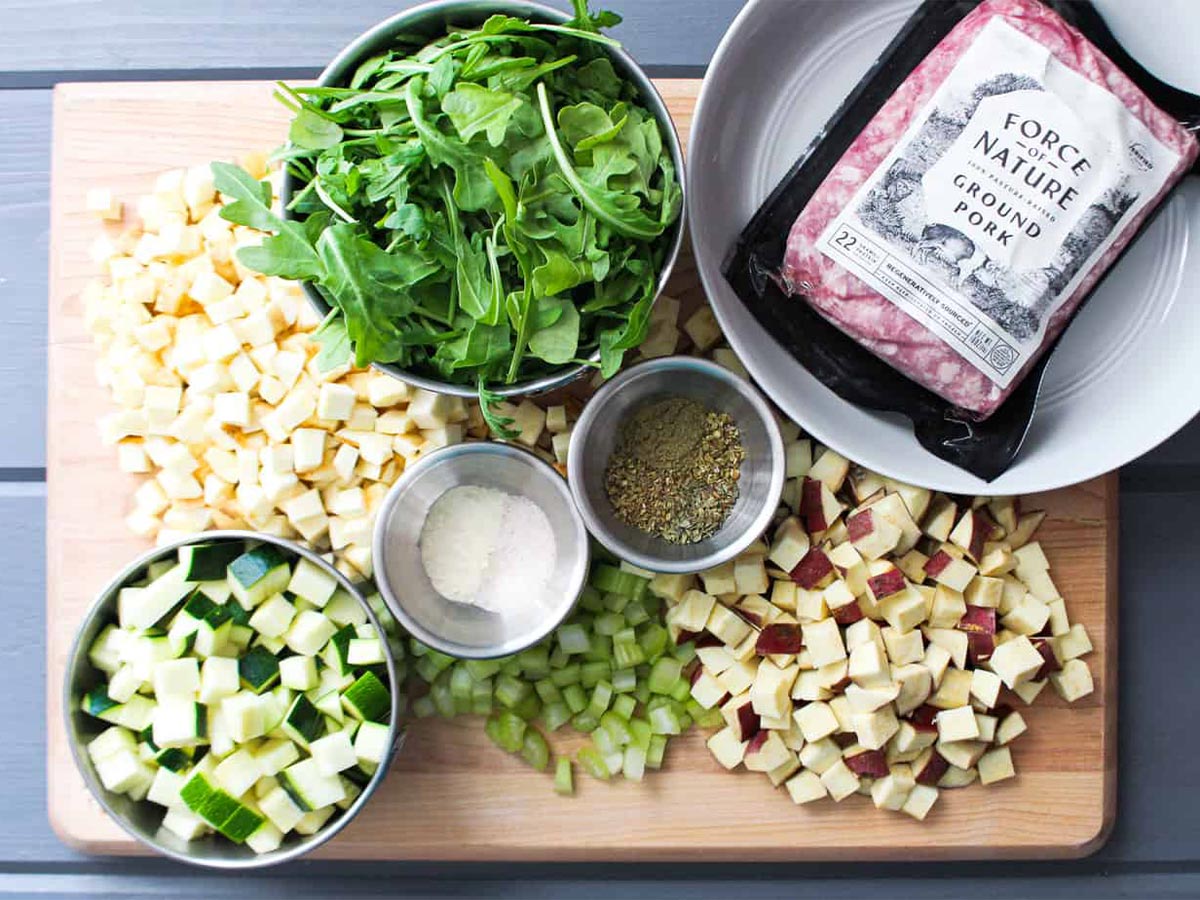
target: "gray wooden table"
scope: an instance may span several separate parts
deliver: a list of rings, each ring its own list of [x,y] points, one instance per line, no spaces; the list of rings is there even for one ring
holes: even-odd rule
[[[0,893],[25,896],[211,897],[230,893],[286,897],[367,895],[561,897],[607,896],[728,897],[749,887],[755,896],[983,896],[1200,897],[1200,681],[1195,663],[1200,524],[1200,426],[1196,423],[1124,471],[1121,478],[1120,750],[1119,815],[1111,840],[1094,858],[1072,863],[990,863],[923,865],[711,865],[585,865],[299,864],[268,875],[230,879],[198,873],[156,860],[115,860],[83,857],[60,845],[46,822],[44,758],[44,574],[46,333],[49,157],[52,86],[60,81],[281,77],[311,76],[349,38],[412,0],[0,0],[0,411],[0,521],[9,522],[0,549],[4,627],[0,629],[0,675],[7,700],[0,715]],[[698,76],[742,0],[612,0],[627,16],[618,36],[657,75]]]

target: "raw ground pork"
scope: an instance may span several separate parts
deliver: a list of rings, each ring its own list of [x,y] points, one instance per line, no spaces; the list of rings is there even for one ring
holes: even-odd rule
[[[796,220],[790,232],[780,280],[789,293],[804,294],[814,308],[830,322],[909,377],[953,403],[986,419],[1018,385],[1024,372],[1003,390],[939,337],[815,248],[817,239],[894,147],[982,28],[995,16],[1048,48],[1059,61],[1113,93],[1166,146],[1180,153],[1180,162],[1160,193],[1127,225],[1081,283],[1050,318],[1042,345],[1025,366],[1026,372],[1067,323],[1073,311],[1137,233],[1140,226],[1197,158],[1198,140],[1161,110],[1099,50],[1054,12],[1035,0],[985,0],[952,30],[885,103],[826,178]]]

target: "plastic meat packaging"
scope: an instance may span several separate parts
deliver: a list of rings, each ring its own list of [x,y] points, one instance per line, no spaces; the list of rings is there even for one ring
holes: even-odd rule
[[[749,224],[725,268],[729,281],[760,322],[819,379],[844,398],[867,407],[907,414],[923,447],[988,481],[1006,470],[1015,458],[1031,421],[1045,364],[1064,328],[1180,180],[1197,166],[1200,98],[1160,82],[1123,51],[1090,3],[1072,0],[926,0]]]

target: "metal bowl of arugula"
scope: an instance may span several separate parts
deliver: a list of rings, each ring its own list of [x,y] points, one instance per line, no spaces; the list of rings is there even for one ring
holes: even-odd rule
[[[460,395],[501,396],[558,388],[593,366],[610,376],[645,336],[650,310],[670,271],[682,240],[683,183],[680,143],[660,94],[629,56],[599,29],[621,21],[614,13],[589,13],[585,0],[575,0],[575,17],[534,3],[451,0],[426,4],[382,22],[352,43],[328,66],[315,87],[281,87],[279,98],[295,112],[285,156],[284,222],[276,222],[257,259],[278,273],[304,281],[313,302],[327,318],[319,333],[326,361],[373,365],[413,384]]]

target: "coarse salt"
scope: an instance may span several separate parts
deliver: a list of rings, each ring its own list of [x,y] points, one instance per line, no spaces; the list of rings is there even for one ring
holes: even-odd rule
[[[544,511],[527,498],[480,486],[464,486],[450,489],[434,502],[425,520],[419,542],[423,566],[435,590],[447,599],[503,615],[529,604],[546,605],[546,588],[555,566],[557,547],[552,529]]]

